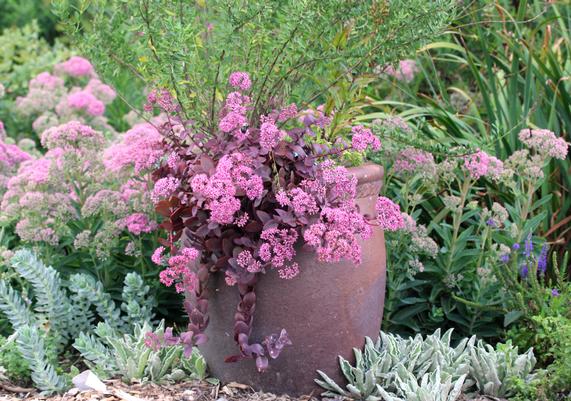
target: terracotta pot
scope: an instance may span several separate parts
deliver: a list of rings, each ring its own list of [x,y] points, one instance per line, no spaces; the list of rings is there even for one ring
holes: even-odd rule
[[[294,345],[285,348],[277,360],[270,360],[270,367],[266,373],[257,373],[254,360],[246,360],[234,363],[224,363],[224,357],[237,354],[237,346],[233,339],[233,317],[239,297],[237,288],[225,285],[222,274],[218,274],[211,280],[212,290],[209,305],[210,322],[207,330],[208,342],[200,347],[208,363],[211,374],[223,382],[237,382],[249,385],[255,389],[278,394],[286,393],[295,396],[312,393],[316,395],[324,391],[314,383],[317,368],[323,371],[340,384],[344,382],[338,363],[338,354],[351,360],[353,347],[363,347],[365,335],[376,339],[380,330],[385,294],[386,258],[383,232],[375,226],[373,236],[363,246],[362,265],[356,266],[349,262],[323,264],[316,261],[315,253],[298,249],[296,260],[300,266],[301,274],[291,280],[280,279],[275,271],[261,277],[256,286],[257,301],[251,340],[260,341],[267,335],[286,329]],[[358,179],[358,204],[362,213],[374,215],[374,205],[382,183],[383,169],[376,165],[369,164],[351,169]]]

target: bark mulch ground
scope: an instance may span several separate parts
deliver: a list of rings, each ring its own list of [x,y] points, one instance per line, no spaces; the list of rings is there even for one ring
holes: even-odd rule
[[[29,401],[37,400],[48,401],[148,401],[153,400],[162,401],[315,401],[319,399],[318,395],[297,397],[292,397],[285,395],[278,396],[270,393],[255,392],[249,386],[237,383],[229,383],[225,385],[216,385],[205,382],[187,382],[165,385],[157,385],[152,383],[127,385],[118,380],[106,380],[106,384],[110,394],[101,394],[94,391],[79,392],[76,388],[62,395],[49,397],[43,397],[31,389],[21,389],[0,384],[0,401],[24,400]],[[462,397],[457,401],[508,401],[492,397],[481,397],[474,399]]]
[[[110,394],[101,394],[94,391],[79,392],[76,388],[63,395],[48,397],[39,396],[37,392],[16,392],[20,389],[13,388],[8,392],[0,387],[0,401],[22,400],[31,401],[35,400],[50,401],[131,401],[146,400],[169,401],[243,401],[247,400],[256,401],[314,401],[318,398],[306,396],[297,398],[284,395],[279,396],[269,393],[254,392],[249,386],[237,383],[229,383],[225,385],[215,385],[205,382],[187,382],[164,385],[157,385],[152,383],[127,385],[118,380],[108,380],[103,382],[107,385]],[[117,389],[135,398],[119,397]]]

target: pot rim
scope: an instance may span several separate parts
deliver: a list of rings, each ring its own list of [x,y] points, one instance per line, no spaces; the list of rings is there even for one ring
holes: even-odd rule
[[[370,162],[357,166],[348,168],[348,171],[356,177],[359,185],[371,182],[378,182],[383,180],[384,176],[384,168],[377,164]]]

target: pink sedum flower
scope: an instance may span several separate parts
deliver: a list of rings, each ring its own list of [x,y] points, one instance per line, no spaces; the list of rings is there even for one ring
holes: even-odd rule
[[[428,174],[435,174],[436,170],[436,164],[433,156],[431,153],[415,148],[409,147],[399,152],[399,153],[393,167],[394,171],[401,174],[406,173],[413,173],[420,172]]]
[[[69,107],[73,109],[80,110],[84,111],[92,116],[100,116],[104,114],[105,110],[105,106],[103,102],[99,100],[90,92],[86,90],[82,90],[71,94],[67,97],[67,102]]]
[[[59,64],[55,66],[56,71],[69,75],[73,77],[95,76],[95,72],[93,67],[91,63],[86,59],[82,57],[77,56],[73,56],[65,62]]]
[[[132,167],[137,174],[153,167],[161,158],[165,152],[162,145],[163,138],[159,133],[154,126],[148,123],[142,123],[134,126],[123,135],[120,142],[114,144],[105,150],[103,157],[105,165],[111,172],[117,172],[128,167]]]
[[[142,233],[149,233],[155,230],[158,226],[156,222],[150,220],[146,214],[142,213],[134,213],[119,221],[118,224],[120,227],[124,227],[131,233],[135,235],[139,235]]]
[[[154,251],[151,257],[152,262],[158,265],[163,265],[163,254],[165,250],[166,249],[162,246],[160,246]]]
[[[262,148],[268,151],[273,150],[286,134],[285,131],[279,129],[275,123],[271,118],[266,117],[262,117],[261,121],[260,134],[260,143]]]
[[[229,83],[231,86],[239,89],[245,91],[250,89],[252,83],[251,82],[249,74],[245,72],[233,72],[229,77]]]
[[[544,129],[531,129],[527,128],[520,131],[518,137],[525,145],[541,154],[554,158],[564,160],[567,156],[569,144],[563,138],[559,138],[551,131]]]
[[[159,273],[160,282],[169,287],[175,284],[175,288],[178,293],[189,293],[193,292],[198,284],[198,279],[194,270],[194,261],[198,259],[200,255],[199,251],[194,248],[183,248],[177,255],[171,256],[168,260],[168,267]]]
[[[385,197],[380,196],[377,201],[375,207],[377,214],[377,220],[380,226],[383,230],[390,231],[396,231],[405,228],[405,222],[401,213],[400,207],[391,200]]]
[[[373,151],[378,151],[381,147],[381,143],[379,139],[373,134],[371,130],[359,125],[352,128],[352,147],[356,150],[362,152],[366,150],[369,146]]]
[[[474,179],[478,179],[482,177],[487,177],[496,180],[500,179],[503,169],[503,162],[495,157],[488,155],[485,151],[478,150],[476,153],[469,155],[464,158],[464,167],[468,172],[470,177]]]
[[[173,195],[180,185],[180,180],[176,178],[172,177],[165,177],[156,181],[151,197],[155,203],[161,200],[166,199]]]

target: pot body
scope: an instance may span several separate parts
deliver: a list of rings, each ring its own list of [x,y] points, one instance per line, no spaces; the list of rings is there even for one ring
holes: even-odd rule
[[[310,394],[317,395],[324,390],[313,382],[317,375],[316,370],[321,370],[339,383],[345,382],[339,367],[337,355],[353,360],[353,347],[362,348],[366,336],[377,338],[380,329],[385,295],[386,261],[384,235],[378,227],[373,227],[373,236],[362,244],[362,263],[358,267],[349,261],[332,264],[318,263],[314,252],[298,249],[296,259],[300,267],[300,274],[292,280],[280,279],[274,270],[261,276],[256,286],[256,308],[253,325],[252,341],[261,342],[265,336],[280,332],[282,328],[286,328],[293,345],[285,347],[278,359],[270,360],[270,368],[265,373],[257,373],[254,360],[245,360],[234,363],[224,363],[225,356],[238,354],[238,349],[233,337],[234,314],[240,298],[237,288],[226,286],[222,273],[211,277],[211,295],[209,303],[210,322],[206,331],[208,342],[199,347],[207,361],[211,374],[223,382],[237,382],[249,385],[258,390],[280,394],[285,393],[295,396]],[[382,183],[383,171],[380,166],[370,164],[351,169],[358,179],[357,202],[362,213],[374,216],[374,206]]]

